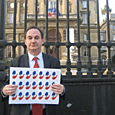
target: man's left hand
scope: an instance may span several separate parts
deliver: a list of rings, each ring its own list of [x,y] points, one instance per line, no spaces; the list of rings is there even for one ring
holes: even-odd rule
[[[64,86],[61,84],[54,84],[51,86],[51,90],[57,94],[62,94],[64,91]]]

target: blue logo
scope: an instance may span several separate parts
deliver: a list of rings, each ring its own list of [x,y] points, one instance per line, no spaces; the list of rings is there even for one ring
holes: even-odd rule
[[[29,89],[31,86],[31,84],[29,84],[28,80],[26,83],[26,89]]]
[[[33,100],[36,99],[37,96],[35,92],[32,93],[32,98]]]
[[[57,96],[53,91],[52,96],[52,100],[55,100]]]
[[[54,82],[53,82],[52,85],[56,83]]]
[[[25,98],[27,101],[29,99],[31,95],[30,96],[28,91],[27,93],[26,91]]]
[[[17,75],[15,69],[12,73],[12,78],[15,79],[18,75],[18,73]]]
[[[19,100],[21,100],[25,97],[24,96],[21,91],[19,94]]]
[[[42,92],[39,92],[38,95],[38,99],[42,100],[40,99],[42,99],[44,95],[42,95]]]
[[[45,94],[45,100],[48,100],[50,96],[47,91]]]
[[[39,79],[43,79],[44,76],[42,71],[40,71],[39,74]]]
[[[32,88],[35,89],[36,89],[38,85],[37,86],[35,80],[32,84]]]
[[[52,75],[53,76],[52,79],[55,80],[56,79],[58,75],[56,75],[56,72],[53,72]]]
[[[45,88],[47,91],[50,87],[49,82],[46,82],[45,84]]]
[[[36,75],[36,71],[33,71],[33,79],[36,79],[38,75],[37,73]]]
[[[16,85],[16,82],[14,81],[13,80],[12,85]]]
[[[31,76],[30,72],[28,70],[26,73],[26,79],[29,79]]]
[[[51,76],[47,70],[46,75],[46,79],[49,79]]]
[[[21,80],[19,83],[19,88],[20,90],[24,88],[24,86]]]
[[[21,80],[24,76],[23,71],[20,71],[19,73],[19,77]]]
[[[42,85],[42,82],[39,82],[39,89],[43,89],[44,85]]]

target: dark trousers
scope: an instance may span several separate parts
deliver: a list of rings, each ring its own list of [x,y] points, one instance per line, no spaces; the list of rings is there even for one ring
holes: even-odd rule
[[[46,115],[46,109],[43,109],[43,115]],[[32,115],[32,111],[30,111],[30,115]]]

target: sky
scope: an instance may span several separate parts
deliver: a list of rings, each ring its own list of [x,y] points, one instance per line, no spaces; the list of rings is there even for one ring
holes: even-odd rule
[[[100,13],[100,21],[104,20],[102,19],[106,17],[105,16],[101,14],[101,8],[104,8],[104,5],[106,5],[106,0],[99,0]],[[108,0],[109,7],[111,8],[113,14],[114,12],[115,14],[115,0]]]

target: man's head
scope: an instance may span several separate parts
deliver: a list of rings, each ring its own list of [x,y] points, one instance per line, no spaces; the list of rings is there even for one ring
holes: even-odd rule
[[[43,34],[41,30],[36,26],[32,26],[28,28],[25,35],[25,43],[27,47],[29,53],[33,54],[34,55],[38,55],[41,51],[41,47],[44,42]]]
[[[41,33],[41,37],[43,40],[43,33],[39,27],[37,26],[31,26],[27,28],[25,34],[24,32],[24,37],[26,40],[26,35],[29,30],[32,29],[36,29]]]

